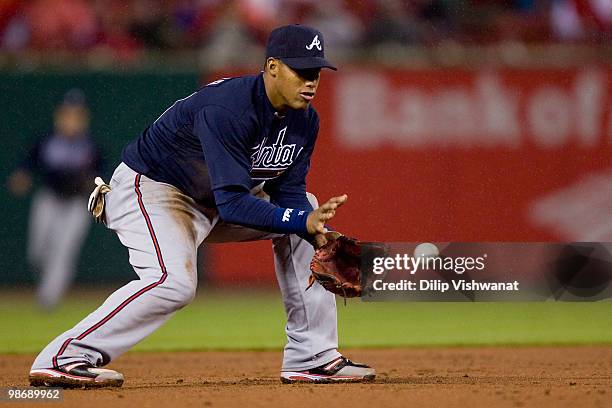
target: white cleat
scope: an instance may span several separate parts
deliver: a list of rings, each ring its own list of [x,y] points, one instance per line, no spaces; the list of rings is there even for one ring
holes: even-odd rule
[[[353,362],[346,358],[341,356],[321,366],[311,369],[303,371],[281,371],[281,382],[286,383],[327,383],[350,382],[369,382],[375,380],[375,370],[367,365]]]
[[[35,386],[70,388],[117,387],[121,387],[125,379],[122,374],[113,370],[99,368],[95,367],[89,363],[79,362],[62,366],[58,368],[34,369],[30,371],[29,377],[30,385]]]

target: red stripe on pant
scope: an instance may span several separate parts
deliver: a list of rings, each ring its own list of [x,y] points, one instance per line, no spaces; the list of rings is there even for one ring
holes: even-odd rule
[[[105,317],[78,336],[77,337],[69,338],[63,343],[59,351],[52,359],[54,368],[59,369],[57,360],[65,351],[72,340],[81,340],[103,325],[107,322],[135,299],[150,290],[163,283],[167,277],[167,271],[163,259],[160,247],[157,239],[149,216],[144,206],[140,189],[141,174],[136,174],[134,185],[138,203],[141,211],[145,220],[156,252],[162,275],[158,281],[151,284],[140,290],[124,301]]]

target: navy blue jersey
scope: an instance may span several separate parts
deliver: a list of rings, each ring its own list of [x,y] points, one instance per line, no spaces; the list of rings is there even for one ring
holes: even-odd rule
[[[183,99],[178,100],[136,139],[125,147],[122,159],[130,168],[154,180],[174,185],[201,205],[209,207],[216,206],[225,220],[272,231],[284,231],[282,219],[289,219],[288,224],[294,224],[293,215],[300,217],[300,228],[289,228],[289,232],[305,232],[305,211],[313,210],[306,198],[305,181],[319,126],[317,112],[311,107],[305,110],[287,110],[282,116],[277,113],[267,98],[262,74],[215,81]],[[256,203],[246,196],[251,189],[265,181],[265,192],[271,196],[272,202],[283,210],[281,219],[278,210],[274,215],[271,204]],[[250,206],[245,204],[249,199]]]
[[[89,136],[72,140],[53,133],[50,133],[39,141],[30,151],[20,167],[39,174],[43,184],[60,196],[67,197],[89,194],[92,186],[94,177],[102,171],[103,164],[101,152]]]

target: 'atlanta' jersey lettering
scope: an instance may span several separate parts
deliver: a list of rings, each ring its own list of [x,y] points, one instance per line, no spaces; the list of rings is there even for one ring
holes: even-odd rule
[[[296,143],[288,144],[283,143],[287,130],[287,125],[279,131],[275,142],[271,145],[266,145],[267,137],[258,145],[252,148],[255,152],[251,155],[252,163],[251,176],[256,180],[265,180],[276,177],[283,173],[294,161],[303,149],[303,146],[296,148]]]

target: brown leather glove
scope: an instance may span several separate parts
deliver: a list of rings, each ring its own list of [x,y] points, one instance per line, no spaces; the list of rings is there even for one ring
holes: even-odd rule
[[[324,245],[315,251],[310,267],[312,273],[309,279],[309,284],[306,291],[316,282],[320,284],[327,290],[338,295],[348,298],[361,296],[362,288],[360,279],[361,269],[361,244],[356,239],[340,236],[335,239],[330,240]]]

